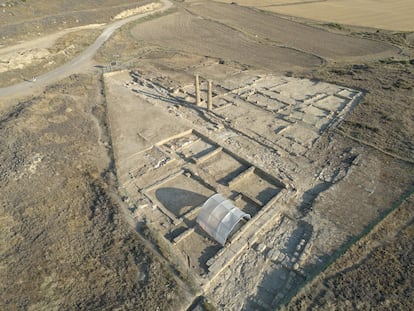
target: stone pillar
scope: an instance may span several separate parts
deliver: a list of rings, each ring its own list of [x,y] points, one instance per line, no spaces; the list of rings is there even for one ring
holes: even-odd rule
[[[207,106],[208,110],[212,111],[212,82],[210,79],[208,82],[208,97]]]
[[[199,79],[199,75],[197,75],[199,74],[195,75],[195,92],[196,100],[196,104],[198,107],[201,103],[200,96],[200,90]]]

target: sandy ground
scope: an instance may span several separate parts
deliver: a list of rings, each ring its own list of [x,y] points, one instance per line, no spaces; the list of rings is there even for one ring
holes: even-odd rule
[[[388,0],[384,1],[366,0],[348,0],[308,1],[285,1],[281,0],[269,1],[248,1],[243,0],[235,2],[238,4],[255,7],[273,12],[321,21],[337,23],[348,25],[360,26],[400,31],[414,31],[414,22],[412,18],[414,14],[414,3],[410,0]],[[233,1],[220,1],[230,3]]]

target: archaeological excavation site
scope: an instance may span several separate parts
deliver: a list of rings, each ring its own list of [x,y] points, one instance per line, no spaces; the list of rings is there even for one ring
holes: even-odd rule
[[[314,159],[313,149],[327,130],[334,130],[359,103],[364,96],[363,91],[320,81],[281,76],[258,71],[238,70],[218,62],[208,64],[170,76],[168,70],[155,75],[144,71],[122,70],[104,74],[104,79],[119,188],[130,215],[136,222],[136,229],[150,237],[184,281],[199,292],[206,293],[230,309],[260,309],[271,310],[281,305],[306,281],[323,262],[331,243],[337,243],[342,231],[325,237],[314,233],[314,218],[306,218],[318,194],[339,182],[356,182],[362,172],[353,172],[354,168],[367,166],[356,148],[346,148],[340,153],[334,167]],[[325,222],[342,222],[340,230],[347,231],[353,228],[352,215],[347,219],[330,214],[322,216]]]
[[[0,310],[107,310],[184,311],[413,310],[414,292],[414,25],[413,0],[325,0],[214,1],[200,0],[139,0],[44,1],[0,0]]]

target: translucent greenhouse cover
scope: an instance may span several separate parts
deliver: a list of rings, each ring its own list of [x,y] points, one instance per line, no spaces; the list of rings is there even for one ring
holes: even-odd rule
[[[229,200],[222,196],[221,194],[217,193],[212,196],[204,203],[196,220],[200,227],[219,243],[224,246],[229,235],[238,222],[243,218],[248,220],[252,217],[248,214],[243,212],[238,208]]]

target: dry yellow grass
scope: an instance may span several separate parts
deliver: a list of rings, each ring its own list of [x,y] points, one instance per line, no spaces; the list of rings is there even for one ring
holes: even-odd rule
[[[316,2],[308,0],[266,0],[262,1],[246,0],[234,1],[240,5],[252,6],[274,12],[322,21],[359,26],[378,28],[399,31],[414,31],[414,1],[408,0],[331,0]],[[227,3],[233,2],[226,0],[218,0]]]

